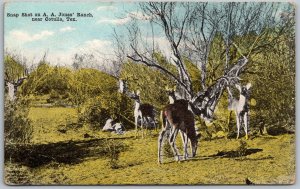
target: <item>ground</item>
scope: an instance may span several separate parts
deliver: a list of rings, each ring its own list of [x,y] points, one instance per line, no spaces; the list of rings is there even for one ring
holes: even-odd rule
[[[91,131],[84,126],[79,128],[73,124],[76,120],[76,110],[71,108],[52,108],[34,107],[29,110],[34,129],[33,146],[39,146],[39,148],[48,147],[49,155],[53,154],[52,160],[33,166],[20,161],[5,161],[6,175],[5,180],[7,184],[71,184],[82,185],[91,184],[95,185],[100,184],[245,184],[245,178],[257,184],[291,184],[295,182],[295,134],[289,134],[274,136],[258,136],[246,141],[241,150],[241,142],[245,139],[228,139],[224,138],[207,141],[200,140],[196,157],[186,161],[176,162],[170,158],[166,158],[163,164],[157,164],[157,142],[158,132],[153,131],[143,139],[134,137],[134,131],[128,131],[123,135],[119,135],[97,131]],[[114,149],[119,145],[127,146],[119,154],[118,158],[113,158],[115,154],[111,151],[102,151],[106,149]],[[52,149],[64,149],[65,153],[58,154]],[[80,161],[72,161],[75,157],[75,153]],[[71,161],[67,161],[58,158],[65,158]]]

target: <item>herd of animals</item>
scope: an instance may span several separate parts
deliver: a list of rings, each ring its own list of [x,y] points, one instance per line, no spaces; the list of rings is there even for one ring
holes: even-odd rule
[[[160,112],[161,130],[158,139],[158,162],[162,164],[162,148],[164,140],[167,139],[171,147],[176,161],[180,161],[181,159],[176,144],[176,137],[180,131],[182,141],[184,154],[183,155],[183,160],[189,159],[188,144],[190,145],[191,153],[191,157],[195,157],[197,150],[198,141],[200,137],[200,133],[197,133],[195,127],[195,114],[191,103],[187,100],[179,98],[177,96],[174,87],[173,89],[165,88],[169,98],[169,104],[164,107]],[[143,130],[148,127],[157,128],[157,123],[155,120],[155,111],[154,106],[146,103],[141,103],[140,96],[140,91],[128,92],[124,81],[120,80],[120,92],[125,94],[135,101],[134,115],[135,121],[135,131],[137,136],[138,129],[142,129],[142,139],[143,137]],[[251,84],[249,82],[247,85],[243,86],[237,84],[235,85],[239,92],[239,99],[234,98],[228,87],[227,88],[229,96],[229,110],[235,111],[237,127],[237,138],[239,138],[240,127],[244,126],[245,136],[248,140],[249,111],[249,105],[248,103]]]
[[[191,153],[191,157],[196,156],[198,141],[201,135],[196,132],[194,115],[200,115],[196,113],[194,105],[189,101],[176,96],[175,88],[171,89],[167,88],[166,91],[169,98],[169,104],[167,105],[161,110],[160,117],[162,125],[158,140],[158,162],[162,163],[162,146],[165,139],[167,139],[174,154],[175,161],[181,160],[176,144],[176,138],[179,131],[181,135],[184,152],[183,159],[185,160],[189,158],[188,150],[188,144],[190,145]],[[135,101],[134,116],[135,120],[134,122],[135,126],[136,138],[138,133],[138,129],[142,129],[142,139],[144,136],[144,129],[151,128],[158,128],[158,124],[155,118],[155,114],[156,112],[154,106],[146,103],[141,103],[140,95],[140,91],[128,92],[125,81],[121,80],[119,82],[119,92],[125,94]],[[236,116],[237,130],[237,137],[239,139],[240,127],[244,128],[246,140],[248,137],[249,113],[249,96],[251,84],[249,83],[244,86],[236,84],[235,85],[239,92],[239,99],[234,98],[229,88],[227,87],[229,98],[229,104],[228,109],[234,111]],[[102,130],[105,131],[112,131],[118,134],[124,134],[126,128],[120,123],[114,123],[113,119],[108,119]],[[14,100],[17,87],[23,84],[24,78],[20,78],[17,82],[13,83],[5,81],[8,91],[8,100]],[[205,101],[205,98],[201,99]]]

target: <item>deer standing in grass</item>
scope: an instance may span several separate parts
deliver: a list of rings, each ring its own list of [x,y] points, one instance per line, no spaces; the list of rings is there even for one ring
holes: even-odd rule
[[[184,149],[184,161],[189,157],[187,147],[188,149],[188,143],[190,142],[192,158],[196,155],[198,140],[200,135],[197,134],[195,130],[194,116],[193,112],[188,109],[188,101],[184,100],[185,99],[176,100],[174,93],[174,91],[170,90],[172,91],[168,91],[169,99],[171,103],[162,109],[161,113],[162,131],[160,132],[158,142],[158,162],[161,163],[161,153],[163,140],[165,136],[167,136],[173,152],[175,160],[178,161],[180,160],[179,154],[176,145],[176,138],[179,130],[180,131]]]
[[[152,124],[154,125],[154,128],[158,128],[156,127],[155,118],[155,111],[154,106],[151,105],[146,103],[141,103],[140,96],[140,91],[130,93],[128,90],[126,81],[120,79],[119,82],[119,92],[124,93],[130,98],[134,100],[135,102],[134,114],[135,122],[135,128],[136,136],[137,138],[138,131],[138,127],[140,127],[142,131],[142,138],[144,137],[144,133],[143,129]]]
[[[251,83],[248,83],[248,84],[244,86],[236,85],[236,87],[238,90],[240,94],[239,96],[239,100],[235,99],[229,89],[230,88],[227,88],[229,96],[229,104],[228,109],[234,111],[236,115],[237,133],[237,140],[239,137],[240,131],[240,127],[244,125],[245,136],[247,140],[248,138],[249,116],[249,105],[250,91]]]
[[[144,127],[146,130],[150,123],[154,124],[154,128],[156,128],[155,119],[155,110],[153,106],[149,104],[146,103],[142,104],[140,100],[140,91],[136,91],[138,92],[133,92],[133,96],[131,98],[135,100],[135,104],[134,113],[135,122],[136,138],[137,136],[138,127],[139,125],[142,131],[142,138],[144,138]],[[147,125],[144,124],[146,123]]]

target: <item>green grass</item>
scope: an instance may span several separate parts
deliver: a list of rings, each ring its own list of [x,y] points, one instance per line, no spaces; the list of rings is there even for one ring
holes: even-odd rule
[[[38,108],[32,107],[29,113],[29,117],[32,121],[33,129],[33,136],[32,143],[38,143],[57,142],[67,140],[74,140],[78,139],[78,134],[70,130],[69,133],[64,134],[59,132],[58,130],[67,126],[67,124],[76,123],[77,119],[76,110],[73,108],[64,108],[60,107],[50,108]]]
[[[248,178],[256,184],[291,184],[295,182],[295,135],[265,136],[257,137],[247,141],[247,149],[262,149],[262,151],[245,156],[228,158],[214,156],[220,152],[236,151],[240,145],[240,140],[218,139],[210,141],[200,141],[196,157],[187,161],[175,162],[171,159],[160,165],[157,162],[157,138],[158,134],[154,132],[143,139],[139,138],[135,140],[133,131],[128,131],[124,136],[118,136],[113,134],[91,131],[85,126],[79,129],[68,129],[66,133],[57,132],[58,128],[62,127],[70,122],[76,122],[76,113],[75,109],[69,108],[31,108],[30,113],[30,117],[33,122],[34,132],[33,143],[45,143],[72,140],[91,140],[91,138],[83,138],[84,133],[88,133],[92,138],[126,137],[119,140],[129,146],[128,150],[120,153],[117,169],[112,169],[109,165],[109,159],[100,157],[86,158],[81,163],[73,164],[60,164],[55,162],[35,168],[26,168],[26,173],[30,181],[25,181],[34,184],[245,184],[245,178]],[[6,162],[6,170],[16,166]],[[178,148],[180,143],[178,140]]]

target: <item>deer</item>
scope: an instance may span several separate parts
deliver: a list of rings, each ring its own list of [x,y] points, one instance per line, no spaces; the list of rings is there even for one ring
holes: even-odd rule
[[[190,141],[191,151],[192,156],[190,157],[195,157],[197,149],[198,141],[200,135],[196,133],[195,127],[194,116],[193,112],[187,109],[182,108],[182,104],[174,102],[174,104],[170,104],[164,107],[161,113],[162,130],[159,135],[158,142],[158,163],[161,163],[161,150],[164,137],[167,136],[173,152],[174,154],[175,161],[179,161],[180,159],[179,155],[178,150],[175,143],[177,135],[179,130],[183,141],[184,153],[184,160],[188,159],[189,155],[187,150],[188,146],[188,142]]]
[[[127,96],[135,101],[134,110],[134,114],[135,122],[134,120],[135,128],[135,133],[136,131],[135,137],[137,138],[138,131],[138,127],[140,127],[142,131],[142,138],[144,138],[144,133],[143,129],[150,125],[151,124],[153,124],[155,129],[157,128],[155,121],[155,109],[153,105],[146,103],[141,103],[140,96],[140,91],[138,90],[135,92],[134,90],[132,93],[128,92],[127,84],[126,80],[119,79],[119,92],[121,93],[125,93]],[[147,126],[145,124],[146,122]]]
[[[235,99],[230,91],[228,87],[227,88],[229,96],[229,104],[228,109],[235,112],[236,116],[237,132],[237,140],[239,137],[240,131],[240,127],[244,125],[245,137],[247,139],[248,139],[248,135],[249,117],[249,110],[250,112],[249,106],[249,102],[250,93],[251,83],[248,83],[244,86],[242,86],[237,84],[235,85],[239,92],[239,100]]]
[[[138,127],[139,125],[142,131],[142,138],[144,138],[144,133],[143,129],[146,128],[147,130],[147,125],[146,127],[145,123],[150,124],[150,123],[154,124],[154,128],[156,128],[155,119],[155,111],[154,106],[151,105],[147,103],[141,103],[140,96],[140,91],[138,90],[137,92],[133,92],[133,96],[131,97],[135,102],[134,115],[135,121],[135,125],[136,137],[137,139],[137,135]]]
[[[177,100],[175,93],[175,88],[171,89],[167,88],[166,89],[169,99],[170,104],[164,107],[160,114],[162,125],[162,130],[159,135],[158,142],[158,163],[161,163],[161,150],[164,137],[167,136],[171,147],[174,154],[175,161],[179,161],[180,159],[177,148],[175,142],[178,134],[178,130],[180,132],[183,145],[184,149],[184,160],[188,159],[189,155],[187,150],[188,146],[188,142],[190,142],[192,158],[196,155],[198,140],[200,135],[196,133],[195,127],[194,116],[193,112],[189,108],[189,101],[182,99]]]

